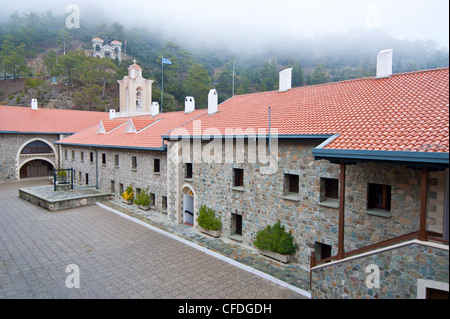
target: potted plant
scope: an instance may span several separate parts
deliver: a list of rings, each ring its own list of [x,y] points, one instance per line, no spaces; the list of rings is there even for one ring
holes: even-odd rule
[[[131,205],[133,202],[134,195],[132,185],[128,186],[125,192],[121,194],[122,200],[125,203],[129,205]]]
[[[221,217],[216,217],[214,210],[203,205],[199,210],[199,215],[197,219],[197,227],[200,232],[207,234],[213,237],[217,238],[221,236],[221,230],[222,226]]]
[[[273,225],[274,226],[269,225],[264,229],[257,232],[255,241],[253,242],[254,244],[262,255],[278,260],[284,263],[290,262],[291,256],[296,250],[292,235],[288,232],[286,232],[284,226],[281,226],[280,221],[279,221]]]
[[[140,209],[147,211],[150,209],[150,203],[151,195],[147,193],[148,188],[147,186],[146,190],[143,190],[137,195],[135,201],[134,199],[135,204],[137,204]]]

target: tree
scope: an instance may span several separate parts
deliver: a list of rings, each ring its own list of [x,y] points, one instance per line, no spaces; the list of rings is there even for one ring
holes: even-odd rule
[[[183,91],[186,96],[193,96],[196,101],[196,105],[201,106],[198,108],[203,108],[207,107],[207,98],[210,87],[210,78],[207,71],[203,65],[195,63],[191,67],[188,72],[186,79],[183,84]]]
[[[330,78],[325,69],[325,68],[324,64],[320,63],[321,64],[317,64],[312,72],[308,77],[308,84],[314,85],[315,84],[319,84],[326,83],[330,81]]]
[[[54,49],[50,49],[47,53],[43,58],[43,62],[47,69],[47,72],[52,75],[52,72],[54,67],[57,63],[58,59],[57,53]]]
[[[102,90],[102,88],[98,85],[94,84],[90,84],[88,85],[84,85],[81,91],[78,91],[74,93],[74,100],[75,104],[82,106],[87,105],[89,106],[89,110],[93,110],[93,105],[101,102],[99,96]],[[97,110],[101,109],[101,107],[97,106],[96,108]]]
[[[69,86],[73,86],[73,79],[78,78],[82,71],[82,63],[87,57],[85,56],[83,51],[71,51],[64,55],[59,57],[58,63],[55,68],[55,74],[63,76],[67,79]]]
[[[8,73],[12,73],[15,80],[21,75],[21,73],[27,71],[27,66],[25,58],[25,45],[21,44],[15,47],[10,35],[8,36],[3,43],[1,49],[0,55],[1,67],[3,71],[5,80]]]
[[[303,86],[304,82],[304,72],[302,67],[300,64],[296,62],[293,68],[292,73],[292,86],[294,87]]]

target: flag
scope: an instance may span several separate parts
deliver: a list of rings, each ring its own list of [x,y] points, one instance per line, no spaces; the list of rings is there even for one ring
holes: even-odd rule
[[[163,57],[162,59],[162,63],[165,64],[172,64],[172,62],[168,59]]]

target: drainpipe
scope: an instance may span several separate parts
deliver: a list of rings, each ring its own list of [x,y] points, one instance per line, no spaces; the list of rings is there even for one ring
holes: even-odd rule
[[[96,189],[98,189],[98,152],[99,151],[95,150],[96,162]]]

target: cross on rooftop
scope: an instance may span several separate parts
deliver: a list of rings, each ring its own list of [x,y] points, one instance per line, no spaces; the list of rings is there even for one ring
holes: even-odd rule
[[[134,59],[132,61],[135,65],[137,61],[138,60]]]

